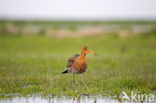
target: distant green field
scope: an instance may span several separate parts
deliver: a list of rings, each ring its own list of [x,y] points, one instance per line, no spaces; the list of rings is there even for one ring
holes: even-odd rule
[[[156,90],[156,34],[150,35],[145,35],[134,37],[124,38],[120,38],[114,35],[109,36],[103,35],[79,38],[52,38],[44,36],[0,36],[0,94],[18,93],[25,94],[35,94],[37,93],[42,94],[65,95],[95,94],[110,95],[115,95],[121,93],[123,90],[129,93],[132,90],[137,90],[143,93],[150,93]],[[80,53],[81,48],[85,45],[90,49],[98,54],[98,56],[88,55],[87,58],[88,68],[86,73],[82,74],[82,76],[75,74],[76,84],[73,84],[73,75],[69,74],[62,75],[61,72],[63,72],[66,66],[68,58],[72,56],[77,53]]]

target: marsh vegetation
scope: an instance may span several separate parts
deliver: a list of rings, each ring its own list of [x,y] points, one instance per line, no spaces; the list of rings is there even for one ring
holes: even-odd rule
[[[20,93],[21,94],[38,94],[45,95],[49,94],[54,95],[67,95],[78,96],[83,94],[86,95],[96,94],[99,95],[116,95],[120,94],[123,90],[128,93],[132,90],[136,91],[140,91],[142,93],[153,93],[156,89],[156,44],[156,34],[154,31],[150,31],[150,32],[124,38],[119,36],[115,33],[111,33],[111,35],[96,35],[80,37],[68,37],[64,38],[50,37],[42,35],[37,36],[27,35],[3,35],[1,32],[0,39],[0,94]],[[77,53],[80,53],[81,48],[86,45],[92,50],[96,52],[99,56],[94,56],[88,55],[87,58],[88,68],[86,73],[82,74],[82,76],[75,74],[76,84],[73,84],[72,74],[61,75],[60,73],[65,69],[67,62],[68,58],[72,56]]]

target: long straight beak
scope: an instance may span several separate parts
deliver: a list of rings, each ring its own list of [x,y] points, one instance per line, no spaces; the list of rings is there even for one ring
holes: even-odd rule
[[[94,52],[89,50],[88,51],[89,54],[92,54],[96,56],[98,55]]]

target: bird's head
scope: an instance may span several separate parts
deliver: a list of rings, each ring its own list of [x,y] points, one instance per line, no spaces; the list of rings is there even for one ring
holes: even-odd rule
[[[82,53],[87,54],[91,54],[96,55],[96,53],[90,50],[88,50],[87,46],[84,46],[82,49]]]

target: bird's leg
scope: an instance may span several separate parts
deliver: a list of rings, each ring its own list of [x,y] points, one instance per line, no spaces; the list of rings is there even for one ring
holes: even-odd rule
[[[87,90],[89,90],[85,80],[84,76],[81,75],[81,77],[84,77],[82,78],[81,78],[81,83],[83,83],[83,84]],[[83,82],[82,80],[83,79]]]
[[[73,73],[73,82],[75,85],[75,80],[74,75]]]
[[[74,75],[73,73],[73,78],[72,89],[75,90],[75,80]]]
[[[82,81],[83,77],[82,79],[82,74],[80,74],[80,83],[82,84],[83,83]]]

